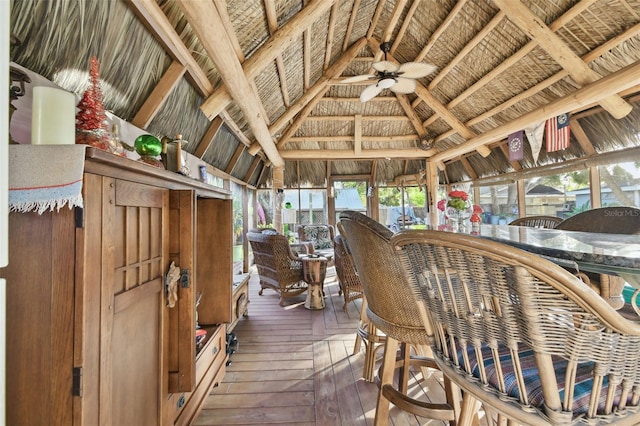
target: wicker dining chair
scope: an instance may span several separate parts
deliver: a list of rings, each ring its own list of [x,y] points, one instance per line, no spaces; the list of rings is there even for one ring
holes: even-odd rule
[[[434,357],[443,373],[462,388],[464,397],[459,425],[469,425],[481,404],[489,424],[554,425],[590,425],[599,424],[640,425],[640,324],[627,320],[605,303],[592,289],[566,270],[538,256],[510,246],[473,236],[435,231],[415,230],[396,234],[391,241],[400,259],[427,329],[435,330]]]
[[[407,395],[409,371],[411,366],[421,368],[426,378],[425,370],[436,367],[435,362],[428,357],[412,355],[412,347],[418,355],[424,355],[430,352],[433,336],[424,329],[412,294],[401,265],[390,244],[390,239],[393,234],[389,229],[372,219],[360,213],[352,211],[340,212],[340,224],[346,236],[355,265],[362,283],[367,305],[367,316],[370,322],[386,335],[382,365],[379,372],[379,387],[375,417],[375,425],[388,425],[390,402],[405,411],[426,418],[454,422],[459,404],[459,395],[449,381],[445,380],[446,403],[432,403],[412,398]],[[394,386],[393,382],[396,366],[400,367],[398,386]],[[400,359],[396,362],[399,347]]]
[[[558,217],[552,216],[546,216],[542,215],[540,216],[530,216],[518,218],[509,223],[509,225],[514,226],[523,226],[541,228],[548,228],[552,229],[564,219]]]
[[[292,251],[287,237],[273,232],[250,232],[246,234],[251,246],[255,263],[257,267],[261,288],[258,295],[262,295],[264,289],[272,289],[280,294],[279,306],[284,306],[285,299],[299,295],[307,290],[307,285],[304,279],[302,261],[298,255]]]
[[[355,269],[351,255],[348,249],[346,241],[342,235],[337,235],[334,239],[334,257],[336,273],[339,281],[340,291],[344,299],[343,311],[346,310],[349,302],[363,297],[362,285]]]

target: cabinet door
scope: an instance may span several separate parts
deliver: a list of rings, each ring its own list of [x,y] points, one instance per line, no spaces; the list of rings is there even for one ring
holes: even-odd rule
[[[168,256],[168,190],[127,181],[103,178],[102,250],[102,276],[100,360],[100,390],[101,424],[126,425],[160,425],[162,417],[163,378],[165,373],[163,354],[164,275]]]
[[[178,300],[173,308],[168,309],[169,328],[168,345],[169,381],[169,393],[193,391],[195,384],[195,326],[196,322],[194,293],[197,286],[194,268],[195,212],[195,192],[190,190],[175,190],[170,192],[170,223],[169,264],[172,260],[180,269],[186,279],[178,284]]]

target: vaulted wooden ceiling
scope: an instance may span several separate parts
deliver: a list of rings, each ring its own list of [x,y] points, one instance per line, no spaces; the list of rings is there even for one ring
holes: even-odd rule
[[[640,0],[210,0],[128,0],[124,2],[172,59],[145,93],[131,121],[143,129],[151,125],[176,87],[186,80],[197,94],[198,107],[210,123],[187,149],[214,164],[219,156],[212,147],[221,141],[221,131],[237,140],[220,168],[232,174],[242,169],[240,178],[257,186],[267,180],[273,167],[284,167],[287,186],[302,182],[319,183],[334,175],[365,175],[380,183],[408,176],[420,177],[426,167],[438,167],[441,182],[457,182],[578,159],[626,149],[636,157],[640,143],[640,113],[637,106],[640,89]],[[404,96],[387,90],[364,104],[358,98],[365,85],[341,83],[348,76],[372,73],[372,63],[383,59],[380,43],[392,44],[386,60],[400,64],[411,61],[435,64],[436,72],[418,80],[416,92]],[[566,111],[571,113],[572,143],[566,151],[542,153],[536,163],[528,146],[523,160],[510,163],[505,146],[508,134]]]

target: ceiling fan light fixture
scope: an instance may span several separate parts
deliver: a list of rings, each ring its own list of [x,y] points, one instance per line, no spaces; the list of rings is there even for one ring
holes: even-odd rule
[[[377,83],[378,87],[385,89],[387,89],[393,86],[396,82],[397,81],[393,78],[389,77],[388,78],[384,78],[382,79]]]

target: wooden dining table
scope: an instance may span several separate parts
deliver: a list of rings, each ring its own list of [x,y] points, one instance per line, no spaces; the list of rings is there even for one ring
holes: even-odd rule
[[[636,289],[632,298],[634,308],[640,314],[636,301],[640,293],[640,235],[632,235],[586,232],[516,226],[482,224],[479,230],[470,233],[477,236],[513,246],[538,255],[577,273],[586,271],[601,274],[618,275]]]

